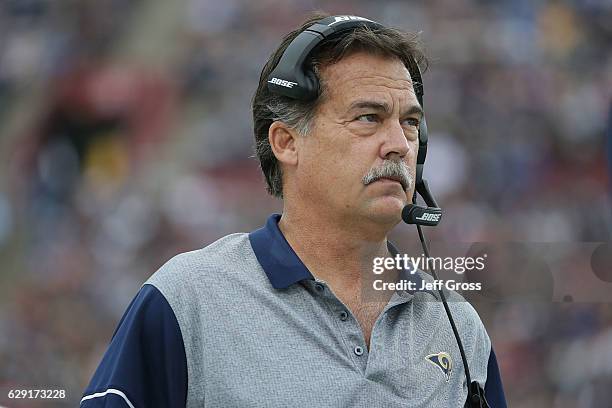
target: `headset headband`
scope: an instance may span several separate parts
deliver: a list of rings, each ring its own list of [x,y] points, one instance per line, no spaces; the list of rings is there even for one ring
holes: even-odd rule
[[[304,64],[315,48],[323,41],[339,33],[344,32],[360,27],[367,27],[374,30],[385,27],[381,24],[363,17],[348,15],[339,15],[324,18],[314,23],[301,33],[288,45],[279,62],[267,79],[269,90],[273,93],[283,95],[293,99],[306,101],[316,99],[319,93],[319,86],[315,74],[306,68]],[[415,93],[419,102],[423,108],[423,89],[420,69],[413,57],[409,56],[406,66],[411,76]]]

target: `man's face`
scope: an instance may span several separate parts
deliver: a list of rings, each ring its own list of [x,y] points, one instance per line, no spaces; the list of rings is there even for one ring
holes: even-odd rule
[[[299,151],[299,163],[297,167],[297,182],[301,197],[305,197],[322,211],[346,221],[358,222],[364,217],[377,223],[394,225],[401,220],[401,211],[412,195],[418,143],[418,126],[422,112],[414,91],[408,70],[399,59],[387,58],[361,52],[357,52],[344,58],[337,63],[322,69],[320,74],[325,87],[326,97],[317,110],[311,133],[298,139]],[[366,185],[363,179],[385,165],[385,161],[395,161],[406,167],[405,175],[410,176],[399,181],[390,178],[369,177],[377,180]]]

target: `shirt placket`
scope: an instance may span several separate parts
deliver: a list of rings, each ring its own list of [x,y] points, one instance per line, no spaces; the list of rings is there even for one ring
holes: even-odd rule
[[[385,318],[388,310],[400,304],[407,302],[412,295],[405,293],[406,292],[394,294],[375,323],[372,330],[371,337],[370,351],[368,351],[363,332],[358,321],[350,310],[333,292],[325,281],[315,278],[312,284],[315,292],[326,305],[336,326],[345,346],[346,352],[357,368],[365,375],[368,365],[368,361],[373,358],[372,354],[376,352],[375,345],[375,339],[377,336],[377,331],[382,329],[383,325],[379,324],[381,320]]]

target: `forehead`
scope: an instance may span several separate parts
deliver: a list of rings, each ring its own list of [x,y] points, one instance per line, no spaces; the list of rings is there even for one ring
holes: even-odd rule
[[[374,94],[383,95],[400,98],[404,103],[418,103],[416,97],[409,72],[399,58],[374,55],[362,52],[358,52],[345,57],[338,62],[321,69],[321,78],[325,85],[325,89],[330,101],[338,103],[347,103],[354,99]]]

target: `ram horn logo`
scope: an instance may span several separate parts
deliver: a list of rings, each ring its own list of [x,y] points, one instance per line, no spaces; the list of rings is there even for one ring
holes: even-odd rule
[[[444,374],[446,378],[446,382],[449,382],[452,369],[452,360],[449,354],[445,352],[439,352],[439,353],[427,355],[426,359],[437,367],[441,369]]]

